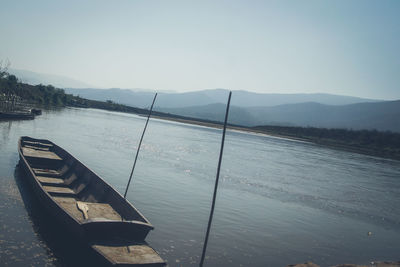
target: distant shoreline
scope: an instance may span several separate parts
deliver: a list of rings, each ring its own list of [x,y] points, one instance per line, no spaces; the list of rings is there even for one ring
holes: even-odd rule
[[[361,154],[383,158],[400,161],[400,150],[393,149],[393,151],[387,151],[387,149],[379,147],[370,147],[359,144],[350,144],[333,139],[327,139],[311,137],[307,137],[293,134],[284,134],[276,129],[281,128],[304,129],[301,127],[291,127],[269,126],[249,127],[234,125],[228,125],[228,129],[242,132],[259,134],[281,138],[312,143],[333,149]],[[180,123],[195,125],[219,129],[223,128],[222,123],[191,118],[158,112],[154,112],[152,118],[177,122]],[[139,113],[129,110],[112,110],[99,107],[91,107],[96,109],[134,114],[141,116],[146,116],[143,111]],[[0,120],[0,121],[15,120],[11,118],[4,118]],[[333,131],[338,129],[322,129],[320,130]],[[73,108],[78,106],[69,106]],[[80,108],[88,108],[86,107],[77,107]],[[263,127],[269,130],[262,129]]]
[[[156,118],[159,119],[172,121],[182,123],[196,125],[208,127],[213,128],[222,129],[224,124],[220,124],[211,122],[207,122],[199,121],[192,119],[184,119],[171,117],[157,116],[152,116],[152,118]],[[235,126],[229,125],[228,124],[227,129],[240,131],[243,132],[262,134],[269,136],[284,138],[288,139],[301,141],[310,142],[310,141],[303,138],[299,138],[291,136],[288,136],[271,133],[266,133],[266,132],[250,128],[241,126]]]
[[[358,153],[393,159],[400,160],[400,132],[385,132],[374,130],[362,130],[332,129],[309,127],[301,127],[279,126],[266,125],[253,127],[248,127],[232,124],[227,127],[234,130],[262,134],[295,140],[305,141],[337,149],[351,151]],[[25,103],[42,108],[66,107],[93,108],[111,111],[122,112],[145,116],[150,112],[146,109],[134,107],[116,103],[110,100],[104,101],[91,100],[68,94],[62,89],[56,88],[50,85],[31,85],[20,82],[15,76],[4,72],[0,80],[0,110],[8,110],[16,105],[17,102]],[[161,119],[196,125],[200,125],[215,128],[220,128],[223,126],[220,122],[207,119],[201,119],[178,115],[162,112],[154,111],[152,116]],[[0,118],[6,119],[3,114]]]
[[[333,140],[328,140],[312,138],[281,134],[276,132],[262,130],[250,127],[228,125],[227,128],[233,130],[244,132],[262,134],[270,136],[288,139],[292,140],[308,142],[334,149],[362,154],[372,156],[390,159],[395,160],[400,160],[400,153],[389,153],[383,150],[379,150],[366,147],[357,146],[343,143],[336,142]],[[173,117],[155,115],[151,117],[154,118],[189,124],[222,129],[223,127],[222,123],[199,121],[192,119],[177,118]]]

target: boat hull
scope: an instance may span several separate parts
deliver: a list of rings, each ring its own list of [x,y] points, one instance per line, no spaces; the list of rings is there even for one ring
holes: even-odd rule
[[[33,114],[29,112],[0,112],[0,120],[30,120],[34,119],[34,114]]]
[[[40,204],[46,209],[48,214],[52,217],[79,242],[84,243],[105,265],[118,266],[165,266],[165,262],[145,241],[146,236],[153,227],[143,215],[101,178],[62,148],[47,140],[20,137],[19,144],[20,167],[24,170],[26,179],[29,183]]]

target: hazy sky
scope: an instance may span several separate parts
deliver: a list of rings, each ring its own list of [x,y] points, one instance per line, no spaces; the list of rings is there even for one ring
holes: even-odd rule
[[[13,1],[2,0],[0,7],[0,59],[10,59],[13,68],[67,76],[98,87],[142,88],[183,91],[217,88],[239,89],[269,93],[307,93],[318,92],[386,99],[400,99],[400,1],[337,0],[333,1],[217,1],[169,1],[165,0],[121,1],[60,1],[56,0],[40,1]]]

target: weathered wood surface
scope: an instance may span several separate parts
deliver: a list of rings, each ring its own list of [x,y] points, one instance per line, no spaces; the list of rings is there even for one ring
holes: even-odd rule
[[[40,149],[35,149],[30,146],[31,147],[23,147],[22,150],[24,156],[29,157],[46,159],[57,160],[62,160],[58,155],[53,152]]]
[[[153,264],[161,264],[164,262],[160,256],[150,247],[146,245],[136,244],[126,246],[105,246],[96,244],[92,246],[98,253],[105,255],[115,264],[119,265],[132,264],[142,265]]]
[[[95,219],[116,220],[121,221],[122,219],[120,215],[108,204],[104,203],[94,203],[78,201],[81,203],[85,204],[88,208],[87,213],[88,219]],[[68,213],[82,223],[85,219],[83,212],[78,208],[77,203],[78,202],[75,198],[68,197],[64,197],[58,196],[60,197],[54,197],[55,201],[65,209]]]
[[[144,216],[103,180],[63,149],[46,140],[40,140],[27,137],[21,137],[19,145],[19,152],[21,160],[21,164],[26,171],[35,192],[43,204],[56,218],[60,218],[60,223],[64,223],[66,228],[70,229],[72,234],[86,243],[107,265],[117,266],[165,266],[165,262],[144,240],[148,232],[154,228]]]
[[[49,143],[42,142],[36,141],[31,141],[25,140],[24,143],[28,145],[33,145],[41,147],[41,146],[48,147],[53,147],[53,145]]]
[[[41,176],[37,176],[37,178],[42,184],[55,185],[60,185],[64,184],[64,179],[59,178],[45,177]]]
[[[60,194],[75,195],[75,192],[71,189],[67,187],[49,186],[43,186],[43,189],[47,192],[49,193]]]

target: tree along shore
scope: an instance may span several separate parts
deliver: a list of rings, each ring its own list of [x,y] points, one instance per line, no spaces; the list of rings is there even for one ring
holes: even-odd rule
[[[388,132],[383,132],[375,130],[363,130],[331,129],[308,127],[262,126],[250,127],[246,127],[238,125],[229,125],[231,129],[254,132],[283,137],[303,140],[340,149],[354,151],[360,153],[400,160],[400,133]],[[37,106],[45,108],[62,107],[70,107],[93,108],[114,111],[132,113],[142,115],[148,114],[148,110],[115,103],[111,101],[101,101],[91,100],[68,94],[62,89],[55,88],[51,85],[31,85],[20,82],[14,75],[11,75],[4,71],[0,71],[0,113],[4,107],[9,107],[9,99],[13,99],[17,98]],[[213,127],[221,127],[221,122],[193,118],[155,111],[153,115],[161,119],[167,119],[185,123],[189,123]]]

